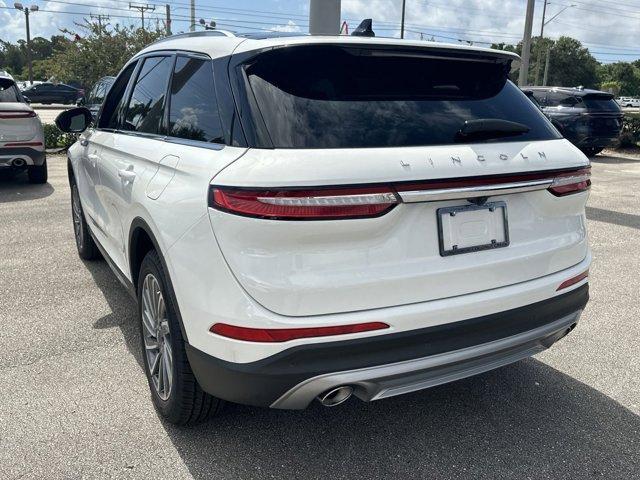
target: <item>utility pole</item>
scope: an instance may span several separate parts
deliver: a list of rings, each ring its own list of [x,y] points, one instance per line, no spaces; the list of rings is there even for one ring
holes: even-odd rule
[[[140,5],[129,3],[129,9],[133,9],[138,10],[141,14],[142,23],[142,27],[143,31],[145,29],[144,16],[144,12],[148,10],[150,11],[154,11],[155,10],[155,6],[150,6],[149,4],[141,5]]]
[[[406,0],[402,0],[402,7],[401,26],[401,39],[404,39],[405,23],[405,22]]]
[[[547,2],[549,0],[544,0],[542,17],[540,33],[540,37],[538,42],[539,46],[537,50],[536,64],[535,75],[535,85],[538,85],[539,83],[540,64],[542,59],[542,44],[545,21]]]
[[[190,31],[193,31],[192,32],[196,30],[196,22],[195,18],[196,14],[195,13],[195,0],[190,0]]]
[[[92,19],[96,19],[98,22],[100,31],[102,31],[102,22],[103,20],[107,21],[110,19],[109,15],[105,15],[99,14],[95,15],[91,13],[90,14],[90,18]]]
[[[522,87],[528,85],[528,72],[530,57],[531,37],[535,0],[528,0],[527,4],[524,35],[523,39],[522,48],[521,63],[519,75],[518,85]]]
[[[30,28],[30,24],[29,19],[30,11],[35,12],[39,10],[39,7],[36,5],[32,5],[29,7],[23,6],[22,3],[16,2],[13,7],[18,10],[23,11],[25,15],[26,27],[26,49],[29,81],[32,86],[33,84],[32,58],[31,45]]]
[[[165,7],[166,15],[166,33],[167,37],[172,35],[171,26],[171,16],[170,5],[166,3]]]
[[[547,50],[546,60],[545,65],[543,80],[543,84],[541,85],[545,86],[547,85],[548,75],[549,66],[550,58],[550,54],[551,46],[549,46]]]
[[[312,35],[338,35],[340,31],[341,0],[310,0],[309,17],[309,33]]]

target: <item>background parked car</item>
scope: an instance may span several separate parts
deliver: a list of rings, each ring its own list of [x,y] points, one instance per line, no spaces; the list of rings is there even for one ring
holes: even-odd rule
[[[621,133],[623,121],[623,114],[613,95],[609,93],[580,87],[575,88],[557,87],[528,87],[544,112],[565,137],[589,156],[594,156],[605,148],[614,145],[618,142]]]
[[[29,102],[34,103],[50,104],[54,103],[67,104],[75,104],[79,98],[84,97],[84,90],[64,84],[55,84],[47,82],[32,86],[22,92]]]
[[[0,75],[0,170],[27,170],[30,183],[45,183],[47,179],[47,167],[44,146],[44,137],[43,128],[40,120],[32,108],[27,104],[12,78]]]
[[[616,101],[620,106],[625,107],[640,107],[640,99],[628,97],[623,97],[616,99]]]
[[[90,110],[94,118],[95,118],[102,104],[107,92],[108,92],[114,82],[115,77],[107,76],[99,80],[90,91],[86,98],[80,99],[78,103],[79,105],[83,105]]]

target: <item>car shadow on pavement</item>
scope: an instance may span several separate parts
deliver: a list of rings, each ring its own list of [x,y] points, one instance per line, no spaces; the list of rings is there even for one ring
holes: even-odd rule
[[[640,478],[640,417],[596,390],[538,361],[531,359],[485,374],[409,395],[368,403],[353,399],[340,407],[324,408],[316,402],[304,411],[280,411],[232,405],[218,418],[198,427],[187,429],[165,424],[165,428],[193,477],[197,479],[223,478],[489,478]]]
[[[102,293],[110,308],[111,312],[95,321],[93,327],[97,329],[108,329],[116,327],[120,328],[128,351],[133,355],[139,366],[143,369],[143,364],[140,345],[140,338],[136,313],[137,309],[135,301],[117,279],[106,262],[102,260],[95,261],[84,261],[85,266],[92,276],[95,283]]]
[[[590,160],[592,163],[609,164],[629,164],[640,163],[640,158],[626,157],[607,155],[598,155],[600,156],[591,157]]]
[[[637,229],[640,229],[640,215],[626,213],[610,210],[586,206],[586,213],[587,219],[591,220],[604,222]]]
[[[0,171],[0,203],[4,203],[38,199],[47,197],[54,192],[54,188],[50,183],[40,184],[30,184],[27,179],[26,173],[22,172],[16,173],[8,171]]]
[[[354,398],[339,407],[326,408],[315,402],[304,411],[283,411],[228,404],[220,416],[195,427],[176,427],[159,419],[191,475],[196,479],[225,478],[460,478],[478,479],[551,478],[640,478],[640,417],[602,393],[535,359],[529,359],[491,372],[419,392],[366,404]],[[135,304],[104,262],[85,262],[87,267],[113,312],[95,321],[94,329],[120,327],[127,347],[142,369],[142,360]]]

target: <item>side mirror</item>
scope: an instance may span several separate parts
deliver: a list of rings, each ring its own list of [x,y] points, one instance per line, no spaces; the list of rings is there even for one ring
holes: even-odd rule
[[[26,103],[30,104],[31,102],[31,101],[28,97],[23,95],[23,99],[24,99]]]
[[[85,98],[83,96],[76,101],[76,105],[78,106],[82,106],[86,104]]]
[[[84,107],[76,107],[64,111],[58,115],[55,121],[57,127],[62,131],[68,133],[81,133],[91,124],[93,117],[90,111]]]

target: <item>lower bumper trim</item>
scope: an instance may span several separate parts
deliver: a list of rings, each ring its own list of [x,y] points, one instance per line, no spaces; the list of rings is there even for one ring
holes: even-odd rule
[[[414,360],[373,367],[327,374],[311,378],[297,385],[276,400],[270,407],[284,409],[301,409],[306,407],[316,396],[325,391],[341,385],[348,385],[354,388],[354,394],[363,401],[371,401],[417,391],[485,372],[517,361],[529,357],[546,349],[573,329],[578,321],[581,311],[577,311],[545,326],[510,337],[473,347]]]
[[[202,389],[219,398],[237,403],[276,408],[303,408],[319,393],[335,386],[356,382],[356,394],[365,400],[381,398],[419,389],[471,375],[503,365],[531,355],[550,345],[565,334],[575,322],[588,301],[588,284],[586,283],[568,291],[539,302],[484,316],[419,329],[353,339],[312,343],[294,346],[274,355],[254,362],[240,363],[219,359],[188,344],[184,344],[191,368]]]

